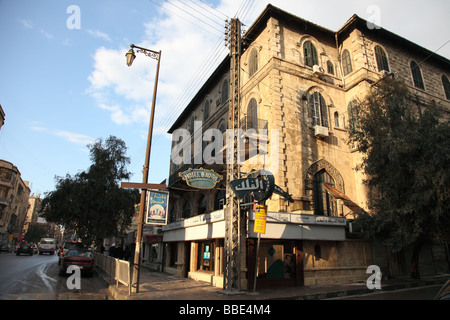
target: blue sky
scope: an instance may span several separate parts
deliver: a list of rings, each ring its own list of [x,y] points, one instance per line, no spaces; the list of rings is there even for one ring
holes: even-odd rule
[[[128,169],[134,174],[131,181],[141,183],[151,100],[157,62],[139,53],[133,67],[126,67],[124,56],[131,43],[162,52],[161,66],[149,182],[158,183],[168,177],[171,142],[167,130],[202,84],[227,53],[223,43],[224,18],[237,16],[249,27],[269,2],[261,0],[168,0],[114,0],[79,1],[49,0],[0,0],[0,102],[6,114],[6,121],[0,132],[0,158],[11,162],[18,167],[24,180],[31,182],[31,193],[42,194],[55,188],[55,176],[72,175],[89,167],[90,163],[87,145],[97,139],[114,135],[126,142],[131,163]],[[378,10],[377,18],[382,27],[450,59],[450,30],[447,25],[450,18],[450,2],[443,0],[415,1],[333,1],[329,0],[311,1],[272,0],[273,5],[332,30],[337,30],[355,13],[366,19],[372,19]],[[75,12],[67,9],[72,5],[79,7],[79,28],[68,28]]]

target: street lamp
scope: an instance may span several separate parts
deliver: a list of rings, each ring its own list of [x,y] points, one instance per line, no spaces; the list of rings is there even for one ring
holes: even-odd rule
[[[127,61],[127,65],[130,67],[131,66],[133,62],[136,57],[134,52],[133,49],[130,49],[126,55]]]
[[[149,166],[153,126],[155,109],[156,97],[160,65],[161,51],[158,52],[130,44],[131,48],[126,55],[127,66],[131,66],[136,56],[133,49],[136,48],[138,53],[143,53],[147,56],[158,61],[154,86],[152,102],[147,144],[145,163],[143,169],[143,185],[148,184]],[[135,247],[133,278],[132,284],[136,284],[136,293],[139,293],[139,284],[141,261],[141,246],[143,234],[144,214],[146,199],[147,188],[143,187],[141,190],[140,207],[139,209],[138,226],[136,238],[136,249]]]

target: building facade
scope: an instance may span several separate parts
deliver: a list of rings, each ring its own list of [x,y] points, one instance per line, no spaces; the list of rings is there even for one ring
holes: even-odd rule
[[[23,237],[22,229],[26,219],[28,207],[29,206],[28,199],[31,191],[28,185],[28,182],[22,180],[20,172],[16,166],[9,162],[0,159],[0,243],[14,243]]]
[[[364,177],[361,172],[355,170],[362,156],[347,144],[349,127],[357,125],[357,117],[352,110],[357,101],[364,99],[373,84],[391,74],[405,81],[418,101],[435,101],[448,117],[450,108],[450,61],[386,30],[377,28],[354,14],[338,32],[331,31],[269,5],[244,35],[240,71],[240,118],[247,145],[245,161],[241,164],[241,171],[244,175],[259,169],[270,167],[277,185],[291,195],[294,201],[290,202],[275,194],[267,201],[268,211],[266,233],[261,235],[261,246],[256,260],[256,235],[253,231],[255,216],[253,205],[242,206],[245,235],[241,244],[241,288],[252,289],[256,272],[257,287],[314,285],[365,280],[368,266],[374,263],[375,252],[372,244],[361,238],[352,222],[360,211],[367,208],[366,190],[363,184]],[[230,59],[226,58],[206,82],[173,125],[169,131],[173,136],[173,146],[179,153],[172,153],[169,182],[170,197],[169,224],[163,228],[165,270],[183,276],[206,281],[217,286],[223,286],[224,257],[226,178],[226,163],[195,162],[200,148],[195,138],[203,137],[210,128],[218,129],[223,134],[229,126],[230,82]],[[189,187],[179,174],[190,168],[201,168],[216,171],[224,177],[214,189],[202,190]],[[252,161],[250,131],[260,139],[265,131],[266,157],[258,156],[259,161]],[[220,150],[215,150],[209,154],[217,160],[225,157],[227,145]],[[214,141],[209,137],[201,141],[202,152]],[[191,139],[182,139],[179,128],[187,130]],[[188,162],[179,162],[182,157]]]

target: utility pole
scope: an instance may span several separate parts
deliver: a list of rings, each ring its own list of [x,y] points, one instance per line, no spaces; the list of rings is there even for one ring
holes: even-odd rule
[[[240,201],[231,189],[229,182],[235,180],[240,179],[239,148],[239,139],[238,135],[240,130],[240,74],[241,42],[241,22],[237,19],[231,19],[229,27],[230,63],[230,96],[229,111],[228,128],[233,130],[233,139],[232,146],[228,145],[226,149],[231,148],[232,158],[227,157],[227,180],[226,203],[226,210],[225,215],[226,219],[225,236],[225,252],[224,281],[223,287],[225,292],[241,291],[241,230],[242,226],[240,207]]]
[[[157,52],[152,50],[136,46],[131,43],[131,48],[126,55],[127,61],[127,65],[131,66],[135,58],[134,48],[136,48],[138,53],[142,53],[151,58],[157,60],[157,65],[153,93],[147,142],[145,161],[143,169],[143,179],[142,184],[138,185],[141,187],[141,193],[136,241],[132,278],[132,289],[139,294],[140,270],[142,261],[141,260],[141,250],[143,235],[143,228],[145,215],[144,214],[146,203],[147,190],[154,186],[148,184],[149,166],[151,151],[153,128],[158,81],[159,75],[161,55],[161,51]]]

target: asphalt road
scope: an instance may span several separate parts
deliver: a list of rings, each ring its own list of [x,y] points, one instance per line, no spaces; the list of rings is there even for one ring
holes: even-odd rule
[[[106,284],[96,273],[91,277],[82,276],[80,280],[80,289],[70,289],[66,282],[75,283],[67,276],[59,276],[58,255],[40,255],[36,254],[32,256],[26,255],[17,256],[13,253],[2,253],[0,256],[0,300],[106,300],[109,298]]]
[[[338,298],[330,299],[331,300],[384,300],[388,301],[397,300],[433,300],[443,285],[431,285],[420,287],[389,291],[381,291],[369,294],[360,295],[354,296],[350,296]]]

